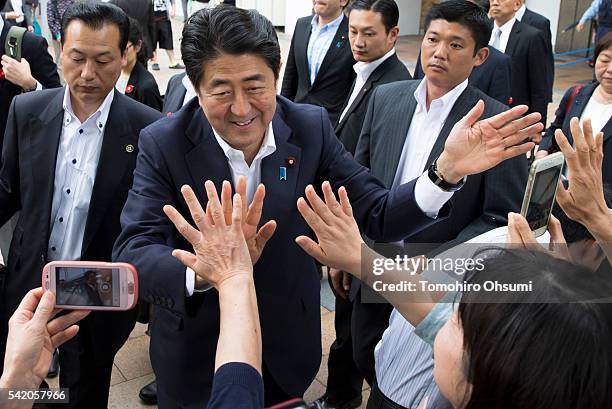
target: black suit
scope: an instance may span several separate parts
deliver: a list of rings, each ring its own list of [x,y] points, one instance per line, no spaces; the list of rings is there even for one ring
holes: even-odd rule
[[[315,80],[311,86],[309,64],[307,53],[312,27],[311,28],[312,15],[301,18],[297,21],[289,52],[282,84],[281,95],[297,103],[307,103],[320,106],[326,109],[333,124],[337,122],[343,105],[350,92],[355,75],[353,68],[354,62],[348,38],[348,17],[344,17],[328,50]]]
[[[404,238],[404,242],[440,244],[451,241],[462,242],[494,228],[507,224],[507,212],[520,210],[527,174],[527,162],[525,154],[506,161],[488,171],[468,177],[464,186],[449,201],[454,210],[451,216],[442,222]],[[371,97],[363,128],[355,154],[356,160],[370,169],[371,173],[390,188],[394,183],[401,156],[417,105],[414,93],[421,81],[403,81],[378,87]],[[360,285],[358,280],[352,280],[350,299],[354,300],[353,311],[357,318],[353,320],[353,339],[360,340],[362,355],[359,355],[358,344],[354,341],[355,359],[362,371],[374,365],[374,348],[387,326],[391,307],[383,303],[361,303],[361,297],[375,297],[371,289]],[[488,118],[506,110],[507,107],[489,97],[474,87],[468,86],[454,104],[437,137],[426,163],[426,167],[440,155],[453,126],[466,115],[480,99],[484,100],[486,108],[481,118]]]
[[[473,86],[492,98],[506,105],[510,103],[512,75],[512,62],[509,56],[492,47],[489,47],[489,55],[486,61],[479,66],[474,68],[469,78],[469,84]],[[425,76],[420,61],[421,57],[419,53],[415,69],[414,79],[423,79]]]
[[[552,145],[557,145],[553,138],[556,130],[560,128],[573,146],[573,139],[570,130],[570,120],[574,117],[581,117],[589,101],[598,85],[598,83],[594,83],[583,86],[575,96],[572,103],[570,98],[575,87],[570,87],[564,95],[555,113],[555,118],[545,133],[539,148],[545,150],[550,150]],[[603,180],[605,184],[612,184],[612,118],[609,118],[606,124],[601,130],[604,135],[604,142],[603,146],[604,150],[603,169]]]
[[[6,272],[0,281],[4,283],[0,291],[0,309],[2,336],[1,350],[3,355],[8,316],[12,314],[27,291],[41,285],[41,271],[46,262],[50,232],[50,224],[57,155],[63,125],[64,111],[62,105],[64,92],[62,88],[25,94],[15,98],[11,106],[8,120],[0,173],[0,224],[4,224],[15,212],[21,210],[10,248]],[[139,130],[159,118],[161,114],[115,91],[105,130],[85,227],[81,255],[82,260],[110,261],[113,244],[120,231],[119,217],[132,182],[137,153],[138,136]],[[60,384],[70,386],[70,407],[105,408],[110,384],[110,373],[114,356],[126,340],[134,325],[136,309],[119,313],[92,313],[80,323],[80,331],[76,338],[63,346],[60,355]]]
[[[57,68],[51,56],[48,52],[48,45],[46,40],[42,37],[26,32],[23,38],[22,47],[22,57],[26,59],[30,64],[32,76],[45,88],[53,88],[61,86],[59,77],[57,73]],[[11,102],[14,97],[22,93],[22,89],[18,86],[3,78],[0,81],[0,147],[2,146],[2,142],[4,135],[8,113]],[[5,54],[5,43],[9,28],[5,21],[4,27],[0,35],[0,56]]]
[[[388,83],[411,79],[410,74],[405,66],[399,59],[396,53],[382,63],[368,78],[368,79],[342,119],[338,118],[339,122],[335,126],[334,131],[344,145],[347,151],[354,153],[356,148],[371,93],[377,86]],[[353,93],[354,83],[340,112],[344,112],[348,103],[349,97]]]
[[[546,57],[547,68],[548,88],[549,93],[548,98],[548,102],[552,102],[552,98],[554,81],[554,74],[555,70],[554,63],[554,56],[552,42],[552,37],[550,25],[550,20],[540,14],[527,9],[526,10],[521,21],[521,22],[529,25],[541,31],[544,35],[548,53]]]
[[[154,46],[156,43],[156,27],[154,17],[154,13],[153,2],[150,0],[110,0],[109,2],[116,5],[122,9],[128,16],[133,18],[139,22],[142,30],[144,47],[145,51],[141,54],[146,58],[144,62],[140,61],[146,64],[147,59],[151,58],[155,49]]]
[[[182,83],[183,79],[186,75],[186,73],[181,73],[173,76],[169,80],[163,102],[162,112],[167,115],[171,115],[181,109],[183,105],[187,90]]]
[[[512,106],[524,104],[529,106],[529,113],[538,112],[542,115],[542,123],[546,124],[547,108],[549,99],[548,80],[549,82],[547,64],[542,62],[542,56],[547,56],[548,50],[544,34],[539,30],[526,24],[516,21],[512,28],[505,52],[512,60]]]
[[[336,295],[334,326],[336,334],[336,339],[330,348],[328,360],[328,378],[326,394],[336,401],[346,401],[360,395],[364,377],[360,372],[353,359],[353,343],[351,331],[352,311],[352,302]],[[335,132],[344,145],[346,150],[354,154],[367,110],[369,99],[376,87],[384,84],[411,79],[410,75],[404,64],[398,58],[396,53],[386,60],[372,72],[344,116],[335,127]],[[348,96],[341,112],[344,112],[349,101]],[[349,95],[353,93],[355,82]]]
[[[130,75],[126,89],[125,95],[158,111],[162,112],[163,100],[160,94],[158,86],[153,76],[141,63],[137,61]]]

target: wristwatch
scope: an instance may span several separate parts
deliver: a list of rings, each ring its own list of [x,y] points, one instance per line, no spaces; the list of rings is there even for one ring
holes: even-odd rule
[[[428,167],[428,176],[432,182],[436,185],[442,190],[448,192],[455,192],[461,189],[464,185],[468,177],[465,177],[456,184],[452,184],[444,180],[443,176],[440,173],[437,168],[437,159]]]

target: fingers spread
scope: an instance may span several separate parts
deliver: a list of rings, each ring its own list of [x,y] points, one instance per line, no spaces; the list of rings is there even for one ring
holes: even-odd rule
[[[230,225],[232,220],[232,196],[231,185],[228,181],[224,181],[222,185],[221,200],[225,222],[228,225]]]
[[[519,118],[523,115],[528,111],[528,107],[524,105],[520,105],[496,115],[486,120],[491,126],[496,129],[500,129],[511,122]],[[537,122],[537,120],[530,123],[531,124]]]
[[[206,225],[207,223],[206,216],[192,188],[187,185],[181,186],[181,192],[186,203],[188,207],[193,220],[196,225],[198,229],[203,230],[207,227]]]
[[[212,181],[205,181],[205,188],[210,205],[210,209],[211,213],[215,226],[224,227],[226,226],[225,220],[222,207],[219,199],[215,185]],[[190,211],[192,211],[192,216],[194,216],[194,222],[196,217],[193,215],[193,211],[190,205]],[[196,225],[202,230],[202,228],[196,221]],[[202,219],[206,219],[203,216]]]
[[[163,208],[164,212],[172,222],[180,234],[188,241],[193,245],[200,241],[200,232],[191,226],[177,210],[173,206],[169,205],[165,205]]]
[[[297,206],[298,210],[310,228],[317,234],[320,232],[320,228],[323,222],[317,213],[315,213],[304,199],[300,197],[297,202]]]
[[[353,212],[352,207],[350,203],[346,189],[347,188],[341,187],[340,186],[339,192],[340,202],[343,210],[346,215],[352,218],[353,216]]]
[[[277,227],[277,223],[273,220],[272,220],[263,225],[258,232],[256,239],[258,244],[263,247],[267,242],[273,235]]]
[[[197,257],[193,254],[189,252],[182,250],[176,249],[172,251],[172,256],[176,258],[184,265],[189,268],[194,269],[194,267],[197,262]]]
[[[312,208],[320,217],[326,224],[331,224],[333,221],[335,216],[327,206],[316,193],[313,187],[310,184],[306,189],[306,196]]]
[[[479,120],[482,115],[484,111],[485,105],[483,100],[479,100],[478,102],[468,113],[461,121],[463,126],[471,127],[473,125]]]
[[[257,188],[257,189],[253,197],[253,200],[250,205],[246,214],[246,218],[245,222],[249,225],[253,226],[257,226],[259,224],[263,210],[263,205],[265,197],[265,186],[261,183]]]
[[[322,186],[325,202],[327,206],[334,215],[338,217],[342,216],[342,209],[340,203],[336,199],[331,186],[329,182],[325,181]]]
[[[306,253],[320,262],[320,263],[325,264],[325,255],[319,245],[310,238],[306,236],[300,236],[296,238],[296,242]]]

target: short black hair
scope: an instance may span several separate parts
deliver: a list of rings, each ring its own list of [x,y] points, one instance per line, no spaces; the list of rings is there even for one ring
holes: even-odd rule
[[[65,39],[65,34],[70,23],[75,20],[81,21],[86,25],[93,30],[98,30],[102,29],[104,25],[116,25],[120,34],[119,46],[122,56],[124,53],[127,45],[130,28],[130,23],[128,17],[123,10],[113,4],[107,3],[77,2],[67,8],[62,18],[61,31],[61,41],[63,46]]]
[[[488,46],[492,31],[493,25],[487,14],[482,7],[470,1],[464,0],[451,0],[432,6],[425,19],[425,31],[427,31],[432,21],[440,19],[453,23],[457,23],[463,25],[470,31],[475,42],[475,48],[474,55],[481,49]]]
[[[139,22],[135,19],[131,17],[129,17],[129,31],[128,42],[133,43],[131,44],[136,45],[141,42],[142,42],[143,39],[142,34],[142,30]]]
[[[204,66],[209,62],[217,58],[222,54],[238,55],[251,54],[263,58],[274,74],[276,79],[278,79],[281,63],[281,52],[276,33],[272,24],[269,20],[254,10],[245,10],[225,5],[221,5],[213,8],[199,10],[190,17],[183,28],[181,46],[182,57],[188,77],[197,90],[204,73]]]
[[[399,10],[395,0],[353,0],[349,3],[346,14],[350,16],[351,11],[356,10],[372,11],[381,14],[383,23],[384,23],[387,33],[392,29],[398,25],[399,19]]]

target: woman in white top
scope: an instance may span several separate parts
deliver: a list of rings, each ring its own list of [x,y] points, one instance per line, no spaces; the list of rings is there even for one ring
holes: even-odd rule
[[[537,157],[541,157],[559,150],[554,138],[555,131],[560,128],[573,145],[573,142],[570,131],[570,120],[574,117],[580,118],[581,122],[588,118],[592,120],[593,132],[604,132],[604,150],[603,179],[606,184],[612,184],[612,144],[611,140],[612,126],[612,33],[608,33],[598,42],[595,52],[595,71],[596,81],[590,84],[573,86],[567,90],[556,111],[554,120],[546,131],[541,143]]]

